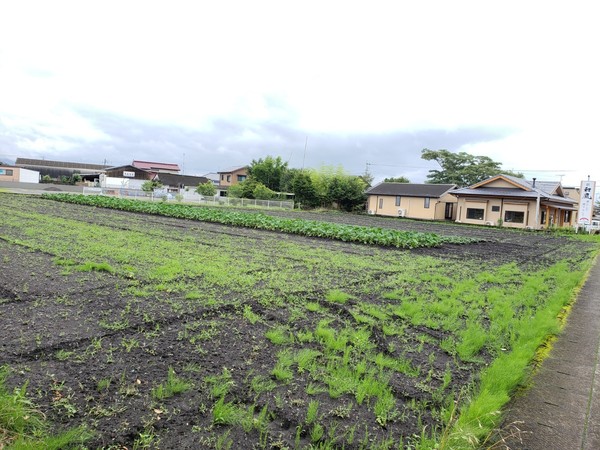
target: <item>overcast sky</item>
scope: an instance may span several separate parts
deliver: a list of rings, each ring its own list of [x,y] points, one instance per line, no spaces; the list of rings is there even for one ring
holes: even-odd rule
[[[462,151],[491,157],[508,169],[523,171],[526,176],[578,185],[582,178],[600,179],[600,113],[599,6],[592,1],[360,1],[176,1],[100,1],[0,1],[0,160],[11,163],[18,157],[123,165],[135,159],[180,163],[186,174],[200,175],[247,163],[267,155],[280,156],[292,167],[343,166],[349,173],[362,174],[368,166],[378,182],[385,176],[407,176],[412,182],[423,182],[429,169],[439,169],[436,163],[420,159],[422,148]]]

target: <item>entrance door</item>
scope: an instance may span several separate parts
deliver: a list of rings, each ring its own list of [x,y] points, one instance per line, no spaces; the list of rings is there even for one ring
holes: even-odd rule
[[[453,218],[453,209],[454,203],[446,203],[445,208],[445,219],[448,220],[452,220]]]

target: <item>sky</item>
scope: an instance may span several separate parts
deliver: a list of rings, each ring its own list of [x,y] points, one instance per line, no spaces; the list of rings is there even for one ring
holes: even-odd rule
[[[368,170],[377,182],[389,176],[406,176],[413,182],[425,182],[428,171],[440,167],[433,161],[421,160],[421,149],[444,149],[492,158],[506,169],[520,171],[526,176],[578,186],[582,179],[600,180],[599,126],[600,86],[598,7],[593,1],[368,1],[261,1],[43,0],[0,1],[0,160],[10,164],[18,157],[117,165],[130,164],[134,159],[178,163],[186,175],[200,175],[246,164],[269,155],[279,156],[294,168],[342,167],[356,176]]]

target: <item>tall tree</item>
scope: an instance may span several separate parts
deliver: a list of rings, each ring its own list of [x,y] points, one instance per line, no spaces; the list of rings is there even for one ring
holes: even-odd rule
[[[430,183],[439,184],[456,184],[462,187],[472,185],[492,176],[497,175],[502,173],[519,177],[523,177],[522,174],[504,170],[501,169],[501,164],[486,156],[475,156],[465,152],[454,153],[444,149],[438,150],[422,149],[422,159],[436,161],[440,166],[442,170],[430,170],[426,180]]]
[[[345,211],[351,211],[359,208],[363,208],[366,201],[366,196],[365,192],[367,185],[361,177],[355,176],[336,176],[329,181],[327,195],[329,201],[336,204],[341,209]]]
[[[311,208],[319,206],[320,203],[318,195],[309,173],[303,170],[293,172],[295,173],[287,190],[293,192],[295,195],[294,200],[302,206]]]
[[[275,158],[271,156],[268,156],[263,159],[253,160],[248,170],[249,177],[260,183],[261,183],[270,189],[277,192],[281,191],[281,182],[284,175],[288,170],[288,163],[283,161],[280,156]]]

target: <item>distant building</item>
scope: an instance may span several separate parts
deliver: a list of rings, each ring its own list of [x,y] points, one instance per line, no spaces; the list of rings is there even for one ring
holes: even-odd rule
[[[456,216],[456,208],[457,201],[455,197],[451,195],[451,191],[457,187],[453,184],[426,184],[404,183],[382,182],[365,191],[368,197],[367,208],[369,214],[430,220],[454,220]]]
[[[208,173],[202,176],[206,178],[209,180],[216,186],[220,185],[219,184],[220,177],[218,173]]]
[[[234,166],[218,172],[219,178],[219,186],[225,188],[230,186],[235,185],[246,180],[248,176],[248,166]]]
[[[178,192],[182,190],[189,190],[193,191],[200,185],[210,181],[208,178],[204,177],[181,175],[166,173],[160,173],[156,175],[155,179],[161,182],[168,192]]]
[[[100,187],[105,188],[128,189],[141,189],[142,184],[146,181],[155,179],[154,178],[158,175],[131,165],[123,165],[125,166],[108,167],[105,172],[97,175]]]
[[[458,211],[456,220],[464,223],[494,225],[501,225],[505,227],[537,229],[552,227],[568,227],[577,223],[577,202],[578,196],[576,190],[569,190],[569,196],[565,192],[560,182],[529,181],[511,176],[502,174],[484,180],[469,187],[455,190],[451,193],[458,198]]]
[[[180,174],[180,169],[178,165],[179,164],[169,163],[154,162],[134,160],[131,165],[139,169],[145,170],[149,172],[156,173],[163,173]]]
[[[85,175],[89,175],[101,173],[110,166],[106,165],[72,162],[68,162],[40,159],[19,158],[18,157],[14,166],[39,172],[41,177],[48,176],[53,179],[59,179],[64,176],[71,177],[75,174]]]
[[[4,165],[0,165],[0,181],[12,182],[29,183],[39,183],[40,179],[40,172],[19,167],[13,166]]]

